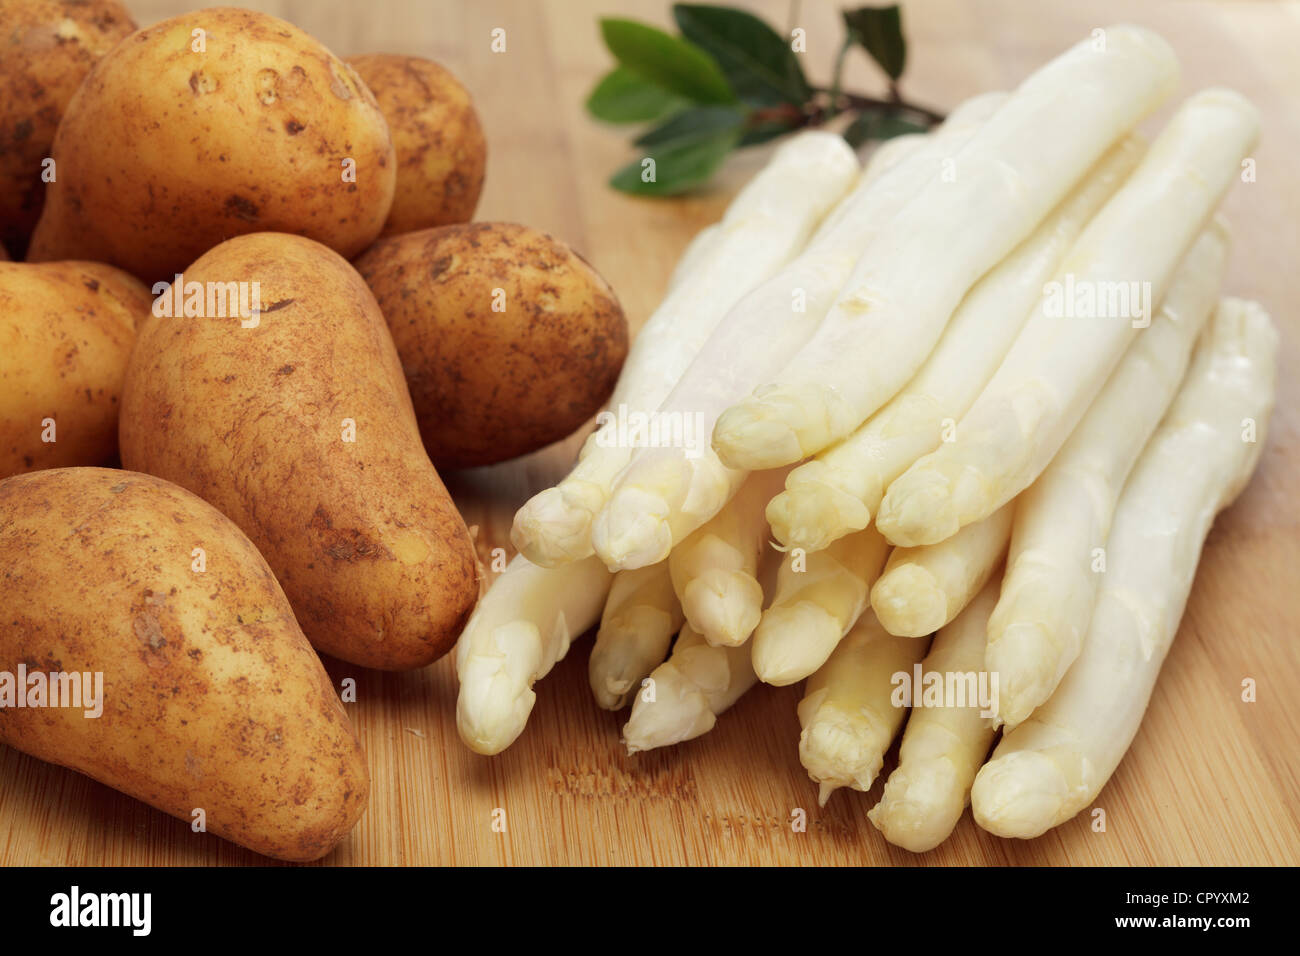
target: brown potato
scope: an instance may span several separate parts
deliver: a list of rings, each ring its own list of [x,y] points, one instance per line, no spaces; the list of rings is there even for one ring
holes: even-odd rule
[[[249,328],[237,318],[160,318],[151,314],[140,330],[126,378],[120,434],[124,465],[175,481],[222,509],[258,545],[283,586],[306,635],[319,650],[364,666],[396,670],[424,666],[451,649],[478,596],[477,560],[469,533],[422,446],[396,351],[372,294],[350,264],[325,247],[302,237],[266,233],[240,237],[219,245],[184,270],[187,283],[260,282],[261,312]]]
[[[15,677],[25,672],[103,675],[98,701],[69,699],[80,706],[0,707],[0,741],[46,761],[69,767],[190,823],[201,808],[208,831],[271,857],[302,862],[321,857],[347,835],[367,804],[368,774],[360,745],[331,681],[303,636],[280,587],[254,545],[220,512],[179,487],[150,476],[108,469],[70,467],[0,480],[0,564],[4,569],[4,614],[0,616],[0,671],[13,675],[10,694],[26,689]]]
[[[0,478],[37,469],[110,463],[117,454],[118,417],[122,385],[138,320],[149,313],[152,300],[147,289],[129,274],[97,262],[61,262],[40,264],[0,263]]]
[[[41,211],[46,189],[41,177],[43,161],[49,156],[56,129],[68,103],[95,62],[136,28],[125,7],[115,0],[0,0],[0,242],[7,245],[21,258]]]
[[[508,223],[477,223],[409,233],[380,240],[355,263],[376,295],[400,354],[427,452],[438,466],[472,466],[497,462],[529,452],[569,435],[604,405],[612,391],[628,349],[628,326],[614,292],[591,266],[561,241],[539,231]]]
[[[135,34],[96,65],[69,104],[52,146],[58,172],[32,242],[29,260],[90,259],[115,264],[148,281],[167,280],[212,246],[234,235],[271,230],[307,235],[352,258],[375,239],[389,213],[396,176],[396,160],[387,126],[372,95],[354,71],[303,31],[277,18],[247,10],[214,8],[174,17]]]
[[[390,127],[398,163],[396,194],[382,234],[386,235],[471,221],[482,190],[486,164],[486,141],[469,93],[450,72],[435,62],[415,57],[390,54],[367,54],[347,59],[372,91]]]

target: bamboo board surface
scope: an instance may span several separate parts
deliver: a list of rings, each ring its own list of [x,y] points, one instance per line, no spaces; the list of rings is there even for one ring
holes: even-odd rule
[[[1225,207],[1235,235],[1228,291],[1263,301],[1283,335],[1278,405],[1259,472],[1241,498],[1213,527],[1180,631],[1134,746],[1095,805],[1106,810],[1107,832],[1093,832],[1087,813],[1035,841],[1003,841],[978,829],[967,812],[950,841],[921,857],[889,846],[865,818],[881,793],[838,792],[824,810],[797,759],[796,687],[754,689],[703,739],[629,759],[618,740],[624,716],[598,710],[586,685],[587,637],[537,686],[538,701],[527,730],[512,748],[494,759],[474,755],[458,741],[454,716],[456,686],[450,657],[421,672],[388,675],[327,661],[333,678],[356,677],[359,701],[349,708],[371,761],[370,809],[325,864],[1255,864],[1300,863],[1300,506],[1296,476],[1300,466],[1300,237],[1300,186],[1293,169],[1299,151],[1300,7],[1295,4],[925,0],[904,5],[910,55],[904,82],[909,97],[945,110],[977,91],[1004,88],[1096,27],[1127,19],[1161,30],[1185,66],[1181,96],[1216,83],[1235,87],[1259,104],[1265,120],[1256,183],[1236,186]],[[766,158],[761,149],[735,157],[709,193],[675,202],[640,201],[610,191],[604,180],[630,156],[623,131],[600,127],[585,116],[581,102],[609,62],[596,30],[596,17],[613,12],[668,25],[667,1],[446,2],[247,0],[246,5],[284,16],[344,55],[378,50],[429,56],[453,70],[474,94],[489,141],[488,180],[477,218],[519,221],[555,233],[580,250],[616,288],[635,327],[656,305],[678,254],[695,231],[718,218],[733,192]],[[0,865],[263,864],[267,861],[76,774],[0,746]],[[581,440],[579,436],[511,464],[444,476],[478,538],[481,558],[504,546],[514,508],[565,471]],[[824,83],[841,34],[835,4],[805,0],[796,14],[786,3],[753,4],[771,23],[807,29],[806,71]],[[188,8],[178,0],[126,0],[142,26]],[[870,67],[859,57],[848,73],[848,89],[880,90]],[[490,31],[507,29],[507,53],[489,52]],[[1258,682],[1258,702],[1240,700],[1244,678]],[[806,833],[789,825],[796,807],[808,812]],[[496,809],[505,809],[506,832],[493,829]]]

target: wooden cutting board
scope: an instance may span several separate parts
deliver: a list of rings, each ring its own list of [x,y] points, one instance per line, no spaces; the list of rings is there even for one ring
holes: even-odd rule
[[[494,759],[471,754],[459,741],[453,720],[456,686],[450,659],[422,672],[383,675],[328,661],[333,678],[356,677],[359,700],[350,709],[371,761],[373,781],[369,811],[325,864],[1251,864],[1300,862],[1300,580],[1300,482],[1300,322],[1297,318],[1300,200],[1293,159],[1299,154],[1300,6],[1274,3],[1101,3],[930,0],[905,5],[910,51],[904,85],[910,97],[943,109],[980,90],[1004,88],[1099,25],[1130,19],[1158,28],[1184,61],[1183,94],[1217,83],[1235,87],[1261,106],[1265,129],[1255,184],[1237,186],[1225,206],[1236,237],[1228,289],[1264,301],[1283,330],[1280,394],[1261,467],[1249,489],[1211,532],[1186,614],[1135,745],[1095,805],[1106,809],[1107,832],[1092,832],[1087,814],[1032,842],[1004,841],[977,829],[967,813],[947,844],[919,857],[887,845],[865,817],[880,795],[839,791],[824,810],[796,757],[798,688],[757,688],[721,719],[714,733],[679,747],[628,758],[618,740],[624,716],[599,711],[586,688],[587,638],[541,684],[529,728],[511,749]],[[488,182],[478,218],[520,221],[553,232],[581,250],[616,287],[634,326],[655,307],[678,253],[695,231],[718,218],[735,189],[765,160],[762,150],[738,156],[706,195],[671,202],[630,199],[606,188],[608,174],[630,158],[625,133],[590,122],[580,104],[609,61],[598,39],[596,16],[614,12],[668,25],[668,2],[425,2],[261,0],[247,4],[293,20],[342,55],[381,50],[430,56],[453,69],[474,93],[491,145]],[[263,864],[267,861],[73,773],[0,747],[0,864]],[[487,560],[493,547],[508,547],[509,518],[522,500],[566,471],[578,438],[520,461],[446,477]],[[805,0],[800,11],[778,2],[753,5],[771,23],[807,30],[806,71],[823,83],[841,35],[834,4]],[[185,9],[177,0],[126,0],[145,25]],[[880,84],[864,59],[855,58],[846,86],[877,91]],[[490,31],[506,29],[506,53],[489,52]],[[797,807],[807,811],[807,832],[794,832],[789,822]],[[1241,701],[1243,679],[1257,681],[1258,701]],[[493,830],[495,810],[504,809],[505,831]]]

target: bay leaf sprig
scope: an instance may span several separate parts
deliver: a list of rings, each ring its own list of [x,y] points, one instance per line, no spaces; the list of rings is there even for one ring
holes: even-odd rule
[[[611,176],[611,186],[627,193],[651,196],[674,196],[705,185],[733,150],[766,142],[801,129],[820,126],[843,114],[851,117],[842,134],[852,146],[927,129],[943,119],[941,113],[905,100],[899,84],[907,61],[900,7],[861,7],[841,11],[845,33],[834,62],[831,85],[822,89],[811,84],[804,73],[794,39],[785,37],[756,15],[734,7],[678,3],[671,8],[680,36],[623,17],[600,20],[601,37],[618,64],[599,81],[585,102],[589,114],[605,123],[648,126],[633,141],[641,155]],[[841,81],[844,65],[855,50],[864,51],[886,75],[889,91],[883,99],[843,90]]]

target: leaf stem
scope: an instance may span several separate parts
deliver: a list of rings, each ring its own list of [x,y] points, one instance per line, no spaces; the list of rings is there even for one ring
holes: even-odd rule
[[[895,86],[890,98],[882,99],[849,92],[838,91],[833,88],[818,88],[814,91],[838,98],[838,102],[833,102],[831,109],[837,111],[848,109],[863,110],[879,110],[908,112],[923,118],[931,125],[941,122],[945,118],[943,114],[924,106],[906,101],[902,99]]]

